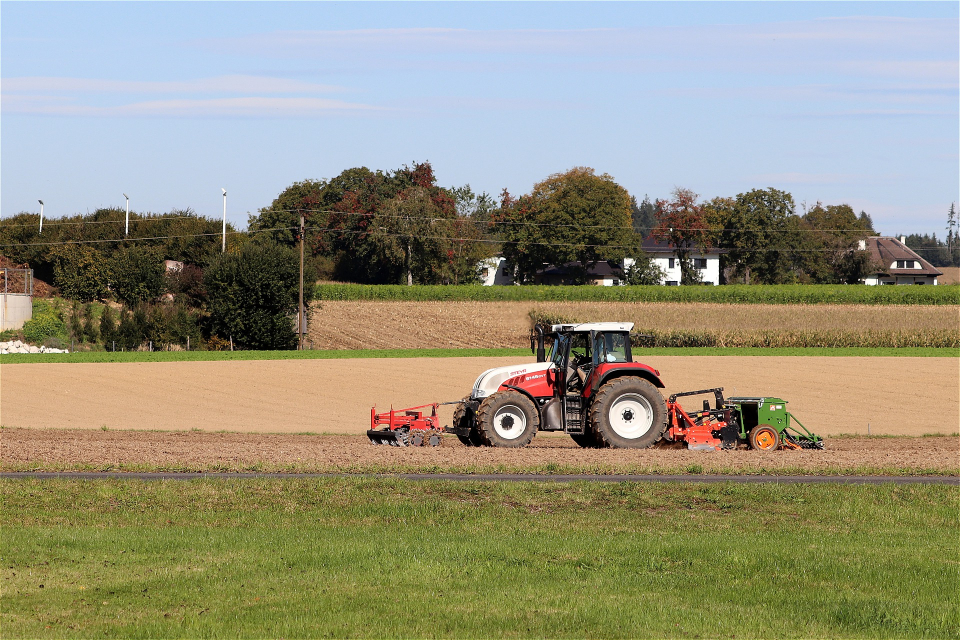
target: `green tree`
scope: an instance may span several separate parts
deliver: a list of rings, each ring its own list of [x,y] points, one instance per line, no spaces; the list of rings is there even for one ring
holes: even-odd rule
[[[109,263],[109,270],[111,287],[117,299],[129,305],[137,305],[157,299],[163,293],[165,286],[165,270],[162,254],[155,248],[133,245],[122,248],[115,252]]]
[[[634,263],[626,268],[624,276],[625,284],[630,285],[659,285],[663,283],[666,273],[648,256],[644,255],[635,259]]]
[[[642,201],[638,204],[635,197],[631,195],[631,210],[632,222],[634,231],[644,238],[657,226],[656,211],[656,207],[647,194]]]
[[[722,236],[723,246],[729,248],[728,256],[737,276],[742,277],[747,284],[756,281],[771,284],[795,282],[796,276],[791,267],[791,248],[796,242],[796,235],[791,233],[791,225],[787,222],[796,215],[792,194],[772,188],[763,190],[757,189],[737,195]]]
[[[116,318],[112,308],[108,304],[103,310],[100,318],[99,329],[100,337],[105,349],[112,349],[114,341],[117,339],[117,327]]]
[[[500,211],[493,217],[503,242],[503,255],[516,269],[517,280],[529,283],[546,264],[562,265],[572,262],[579,263],[577,279],[584,282],[589,269],[601,261],[619,261],[640,251],[640,237],[633,231],[630,195],[607,174],[597,175],[592,168],[576,167],[566,172],[555,174],[536,184],[531,193],[515,200],[505,191]]]
[[[53,267],[54,282],[64,297],[85,302],[102,298],[107,292],[109,274],[104,255],[90,245],[71,244],[56,247],[51,253]]]
[[[843,283],[858,283],[871,268],[871,259],[868,251],[859,249],[859,242],[873,233],[872,224],[868,215],[862,211],[859,218],[848,204],[827,205],[817,202],[815,206],[802,216],[798,225],[792,219],[789,226],[795,226],[798,232],[793,234],[794,264],[800,280],[820,284]]]
[[[247,349],[289,349],[296,346],[295,316],[298,308],[299,270],[299,255],[290,248],[270,243],[248,243],[235,254],[227,253],[215,260],[204,272],[204,283],[207,291],[211,334],[227,339],[231,337],[237,346]],[[312,296],[312,287],[304,287],[305,304]]]

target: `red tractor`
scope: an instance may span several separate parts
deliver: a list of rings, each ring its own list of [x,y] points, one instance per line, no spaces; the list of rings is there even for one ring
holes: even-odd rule
[[[489,369],[477,378],[471,394],[458,403],[450,430],[465,444],[507,447],[522,447],[528,445],[537,431],[563,431],[582,447],[608,447],[641,448],[650,446],[661,439],[667,426],[668,414],[666,404],[658,389],[664,387],[657,370],[633,361],[630,338],[631,323],[597,323],[553,325],[548,332],[538,325],[531,337],[531,348],[536,350],[538,363]]]

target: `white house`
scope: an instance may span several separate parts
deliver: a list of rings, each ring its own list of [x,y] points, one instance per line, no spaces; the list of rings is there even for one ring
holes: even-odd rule
[[[937,278],[944,274],[905,245],[905,237],[898,238],[875,236],[860,241],[860,249],[869,251],[877,269],[863,278],[862,283],[869,285],[938,284]]]
[[[514,284],[512,272],[504,257],[498,256],[481,261],[479,266],[481,279],[484,286],[503,285],[509,285]]]
[[[653,263],[657,265],[665,274],[661,284],[669,286],[678,286],[681,281],[680,259],[676,257],[675,249],[665,241],[658,241],[649,237],[642,243],[642,248],[650,257]],[[690,253],[689,259],[692,263],[693,268],[699,271],[704,284],[720,285],[720,251],[716,249],[710,249],[705,254],[694,248]],[[624,262],[624,269],[631,267],[636,261],[632,258],[626,258]]]

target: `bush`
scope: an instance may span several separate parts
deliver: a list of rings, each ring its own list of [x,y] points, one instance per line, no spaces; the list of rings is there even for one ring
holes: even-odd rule
[[[23,325],[22,331],[25,341],[35,345],[42,345],[52,338],[56,338],[62,341],[69,341],[68,329],[60,311],[44,300],[33,300],[33,317]]]
[[[297,339],[294,320],[298,305],[299,271],[299,255],[291,249],[273,244],[247,243],[237,254],[226,254],[217,259],[204,271],[204,282],[209,301],[211,334],[232,339],[239,348],[268,350],[295,348]],[[305,303],[309,301],[312,290],[308,287],[304,289]]]
[[[104,255],[89,246],[70,244],[59,247],[52,252],[54,267],[54,282],[64,297],[81,301],[91,301],[101,298],[106,294],[109,274]]]
[[[118,250],[110,260],[109,269],[111,287],[117,299],[129,305],[135,305],[157,299],[163,293],[165,284],[165,270],[162,256],[156,249],[136,246],[129,246]]]

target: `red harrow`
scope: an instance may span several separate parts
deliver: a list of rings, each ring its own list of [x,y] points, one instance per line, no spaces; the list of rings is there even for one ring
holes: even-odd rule
[[[437,413],[438,405],[447,403],[435,403],[426,405],[397,410],[392,409],[388,412],[377,413],[375,405],[371,410],[371,427],[367,434],[371,443],[403,447],[411,445],[416,446],[422,446],[428,444],[432,446],[439,446],[441,442],[440,434],[442,430],[439,424]],[[425,415],[428,408],[431,415]]]

